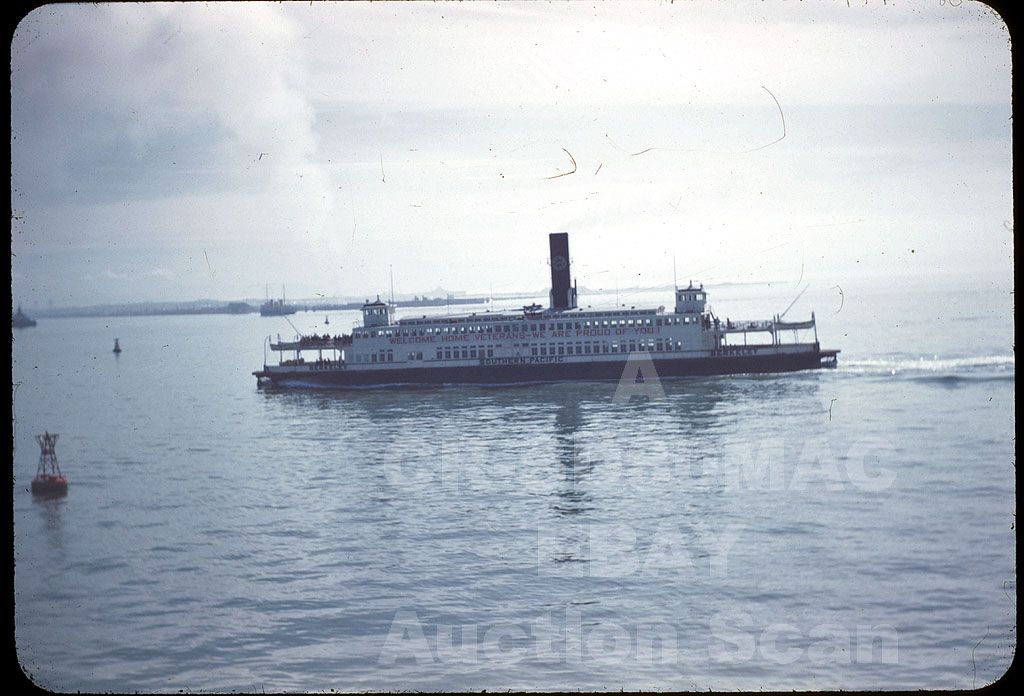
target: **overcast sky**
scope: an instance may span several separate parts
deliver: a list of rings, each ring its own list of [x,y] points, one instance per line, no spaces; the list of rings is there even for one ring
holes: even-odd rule
[[[265,284],[292,297],[385,293],[392,265],[397,293],[449,289],[485,292],[547,287],[547,233],[567,230],[578,284],[591,288],[671,283],[673,256],[681,278],[714,281],[774,279],[804,272],[808,280],[833,283],[855,274],[917,275],[942,270],[982,270],[1009,276],[1012,242],[1010,42],[1004,23],[988,6],[966,0],[769,2],[586,3],[190,3],[45,6],[23,19],[12,41],[12,267],[14,300],[31,306],[174,299],[263,297]]]

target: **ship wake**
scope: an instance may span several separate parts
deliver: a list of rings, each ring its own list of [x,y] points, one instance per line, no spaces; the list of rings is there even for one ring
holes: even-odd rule
[[[1015,355],[991,355],[950,358],[941,358],[937,356],[912,358],[908,357],[851,360],[839,361],[839,372],[846,375],[892,377],[927,383],[933,383],[951,386],[963,383],[986,381],[1015,381]]]

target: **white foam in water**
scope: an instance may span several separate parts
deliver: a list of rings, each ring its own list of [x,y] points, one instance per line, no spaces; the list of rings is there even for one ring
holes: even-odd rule
[[[1015,355],[994,355],[957,358],[939,358],[935,356],[928,358],[921,357],[917,359],[886,359],[840,360],[839,367],[841,371],[861,374],[897,374],[903,372],[934,373],[956,374],[961,373],[971,373],[988,370],[1001,372],[1014,370]]]

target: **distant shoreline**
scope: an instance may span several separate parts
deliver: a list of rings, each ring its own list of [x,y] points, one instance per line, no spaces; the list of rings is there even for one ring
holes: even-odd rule
[[[198,300],[190,302],[152,302],[94,305],[74,307],[29,308],[28,314],[35,318],[68,318],[146,316],[212,315],[218,314],[239,315],[259,313],[261,300],[249,300],[230,302],[219,300]],[[536,298],[546,294],[546,289],[533,292],[496,293],[490,296],[437,298],[415,296],[411,299],[401,299],[394,301],[398,308],[439,307],[487,303],[493,301]],[[339,302],[307,299],[287,302],[287,306],[299,312],[349,311],[361,309],[364,301]],[[616,290],[580,288],[581,295],[626,295],[663,289],[659,287],[623,287]],[[718,287],[772,284],[776,281],[757,281],[753,282],[730,282],[714,283]]]
[[[247,302],[222,302],[205,300],[188,303],[138,303],[119,305],[105,305],[31,310],[32,317],[42,318],[74,318],[97,317],[143,316],[211,315],[218,314],[236,315],[259,314],[260,305]],[[409,300],[397,300],[395,304],[399,307],[442,307],[450,305],[458,305],[488,303],[488,298],[429,298]],[[316,303],[307,301],[286,302],[286,306],[295,310],[313,312],[356,310],[363,306],[364,302],[331,303],[327,302]]]

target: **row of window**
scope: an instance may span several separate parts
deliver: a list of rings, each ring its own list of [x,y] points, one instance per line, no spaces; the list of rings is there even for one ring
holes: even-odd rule
[[[393,362],[394,358],[392,349],[380,349],[379,351],[371,353],[356,353],[352,355],[354,363],[376,363]]]
[[[609,342],[603,341],[568,343],[558,343],[531,347],[531,356],[574,355],[583,355],[607,353],[625,353],[637,351],[662,352],[667,351],[681,351],[683,348],[682,341],[658,338],[642,340],[628,340]]]
[[[621,316],[636,316],[653,314],[655,310],[634,310],[632,311],[579,313],[578,316],[587,317],[595,315],[616,317]],[[437,322],[437,319],[424,319],[403,319],[402,324],[414,325],[425,324],[433,324]],[[474,317],[469,318],[455,319],[448,319],[447,323],[473,323],[487,317]],[[491,319],[497,321],[508,321],[504,317],[498,318],[497,315]]]
[[[638,351],[661,352],[683,350],[682,341],[659,338],[650,339],[614,341],[593,341],[569,343],[554,343],[549,345],[531,346],[530,351],[531,356],[561,356],[628,353]],[[494,346],[448,346],[436,348],[435,359],[440,360],[494,358]],[[353,355],[353,361],[357,363],[390,363],[394,361],[393,349],[382,349],[374,353]],[[423,361],[423,351],[407,352],[406,361]]]
[[[460,346],[450,347],[438,347],[436,350],[436,360],[464,359],[490,357],[494,357],[494,350],[493,346],[468,347],[464,346]]]
[[[627,319],[616,319],[529,323],[524,323],[492,325],[480,325],[476,324],[429,327],[419,329],[389,328],[374,330],[356,331],[354,336],[363,338],[376,337],[395,337],[424,336],[458,334],[482,334],[495,333],[555,330],[586,330],[602,328],[618,328],[664,326],[697,323],[697,318],[688,316],[669,316],[667,317]]]
[[[596,341],[569,343],[557,343],[549,345],[534,346],[530,347],[530,356],[563,356],[620,353],[626,353],[638,351],[660,352],[671,351],[681,351],[683,347],[682,341],[658,338],[643,340],[631,340],[618,342]],[[489,358],[494,356],[494,349],[491,345],[486,347],[449,346],[436,348],[436,360]],[[417,359],[423,359],[420,353]]]

